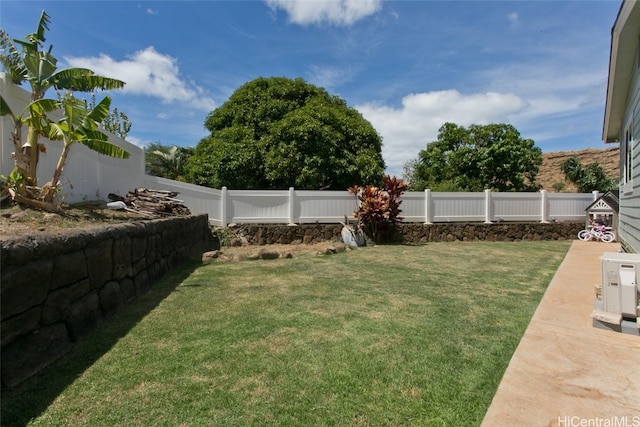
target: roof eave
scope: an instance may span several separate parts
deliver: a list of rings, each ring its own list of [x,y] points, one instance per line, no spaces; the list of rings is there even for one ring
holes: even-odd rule
[[[618,15],[612,29],[608,80],[602,140],[606,143],[619,142],[627,100],[633,75],[633,67],[636,57],[636,51],[640,29],[640,3],[632,0],[623,0]]]

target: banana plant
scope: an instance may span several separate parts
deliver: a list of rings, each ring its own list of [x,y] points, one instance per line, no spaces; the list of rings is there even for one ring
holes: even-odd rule
[[[70,92],[54,103],[62,113],[62,118],[56,122],[49,122],[46,127],[45,133],[48,138],[53,141],[59,140],[63,142],[63,148],[58,161],[51,181],[43,186],[43,198],[45,202],[52,203],[57,193],[61,175],[65,166],[67,158],[71,148],[74,144],[79,143],[94,151],[107,156],[123,159],[129,158],[130,154],[122,148],[108,141],[108,136],[99,130],[99,125],[109,113],[111,99],[106,97],[92,108],[87,107],[85,101],[77,99]],[[44,111],[35,111],[36,114],[44,114]]]
[[[40,50],[46,40],[45,33],[49,29],[50,17],[43,10],[35,31],[25,36],[24,40],[13,39],[0,27],[0,62],[12,82],[17,85],[27,82],[31,88],[31,100],[36,101],[44,98],[46,91],[51,88],[62,91],[66,90],[88,92],[98,89],[106,90],[123,88],[125,83],[119,80],[96,75],[92,70],[83,68],[69,68],[58,70],[57,65],[57,60],[52,54],[52,45],[46,50]],[[37,143],[41,134],[37,128],[28,125],[26,142],[21,147],[22,154],[28,159],[25,179],[27,183],[33,186],[37,186],[37,160],[39,151],[43,148]]]

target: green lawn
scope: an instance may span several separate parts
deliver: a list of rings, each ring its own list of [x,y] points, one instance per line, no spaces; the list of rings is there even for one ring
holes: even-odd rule
[[[162,281],[147,294],[78,345],[68,356],[16,390],[2,394],[2,425],[82,426],[479,426],[508,363],[540,299],[570,245],[569,241],[545,242],[469,242],[435,243],[422,246],[378,246],[332,255],[187,266]]]

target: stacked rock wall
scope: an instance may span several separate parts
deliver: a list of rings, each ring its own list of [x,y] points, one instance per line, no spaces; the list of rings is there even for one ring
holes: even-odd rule
[[[215,243],[212,238],[206,215],[202,215],[117,225],[58,234],[45,234],[0,242],[1,278],[1,375],[3,387],[11,387],[31,376],[66,353],[76,341],[84,336],[105,318],[110,317],[139,295],[143,293],[167,272],[189,259],[201,259],[202,253],[215,247]]]
[[[401,228],[402,239],[403,243],[416,244],[444,241],[507,241],[530,240],[575,240],[580,230],[584,229],[584,222],[577,223],[496,223],[488,224],[480,223],[474,224],[452,223],[443,223],[426,225],[422,224],[403,224]]]
[[[442,241],[471,241],[475,240],[490,241],[543,240],[573,240],[584,226],[584,222],[568,223],[556,223],[440,223],[434,224],[400,223],[394,242],[405,244],[421,244]],[[303,243],[308,244],[341,239],[342,224],[304,224],[296,226],[274,225],[261,225],[241,224],[231,228],[240,241],[253,245],[276,244],[292,244]]]

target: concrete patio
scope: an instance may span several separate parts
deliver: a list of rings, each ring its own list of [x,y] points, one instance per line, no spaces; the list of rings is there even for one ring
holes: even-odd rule
[[[623,427],[640,426],[640,337],[632,335],[593,327],[591,315],[594,305],[594,285],[601,283],[601,256],[606,252],[618,252],[620,247],[617,243],[584,242],[576,240],[554,276],[511,360],[482,423],[482,427],[517,426],[619,426]]]

